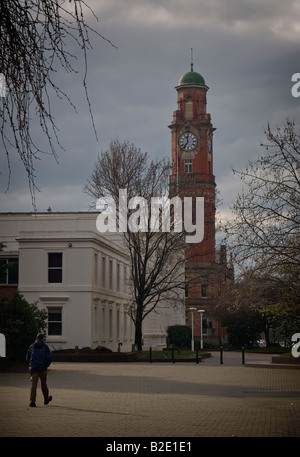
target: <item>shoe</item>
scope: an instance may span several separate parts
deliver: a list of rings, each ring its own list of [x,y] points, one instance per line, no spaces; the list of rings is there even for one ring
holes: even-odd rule
[[[36,407],[36,406],[35,402],[30,402],[30,405],[28,406],[32,407]]]
[[[48,405],[48,403],[52,401],[52,396],[50,395],[47,400],[44,401],[44,405]]]

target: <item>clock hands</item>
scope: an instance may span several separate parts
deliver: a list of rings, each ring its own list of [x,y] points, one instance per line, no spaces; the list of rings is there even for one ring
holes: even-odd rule
[[[187,144],[188,146],[189,140],[189,135],[188,134],[186,135],[185,136],[187,140],[183,147],[186,148]]]

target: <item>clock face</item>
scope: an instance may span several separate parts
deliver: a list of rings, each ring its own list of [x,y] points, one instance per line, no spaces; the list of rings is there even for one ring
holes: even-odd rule
[[[178,143],[181,149],[185,151],[191,151],[195,149],[197,145],[197,139],[196,135],[190,132],[186,132],[180,135]]]

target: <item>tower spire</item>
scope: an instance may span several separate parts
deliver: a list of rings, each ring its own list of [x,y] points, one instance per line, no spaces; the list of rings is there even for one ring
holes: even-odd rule
[[[193,48],[191,48],[191,72],[193,72]]]

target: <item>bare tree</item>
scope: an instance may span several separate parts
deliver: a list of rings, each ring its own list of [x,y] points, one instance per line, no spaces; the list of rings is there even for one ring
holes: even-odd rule
[[[224,229],[228,236],[234,241],[235,259],[241,265],[278,271],[285,267],[300,269],[300,251],[299,247],[300,221],[300,134],[296,132],[294,123],[287,120],[286,124],[273,133],[269,125],[266,133],[268,144],[262,144],[265,148],[265,153],[254,162],[250,162],[247,168],[243,171],[234,170],[240,177],[244,185],[243,191],[239,194],[232,209],[233,218],[224,224]]]
[[[186,246],[182,232],[174,231],[174,218],[171,218],[170,230],[162,231],[162,220],[158,221],[158,226],[153,229],[153,216],[157,216],[154,212],[151,205],[152,197],[171,196],[168,189],[170,165],[163,160],[149,161],[149,156],[128,142],[122,144],[116,140],[111,142],[109,150],[99,155],[92,175],[85,187],[85,192],[97,199],[101,198],[112,197],[117,208],[125,202],[120,201],[120,189],[126,189],[126,194],[128,198],[128,220],[122,222],[124,243],[130,254],[131,266],[131,278],[133,301],[127,310],[135,325],[135,343],[140,351],[142,347],[142,328],[143,320],[162,302],[167,306],[182,306],[182,291],[185,287],[184,274],[184,250]],[[138,210],[134,206],[135,197],[141,197],[146,204],[147,208],[141,208],[141,201],[137,202]],[[135,218],[137,229],[129,228],[132,218]],[[118,214],[118,228],[120,228],[120,214]],[[133,201],[133,207],[129,204]]]
[[[281,300],[276,299],[276,303],[285,304],[289,306],[290,313],[299,314],[300,282],[300,148],[300,133],[296,131],[294,123],[287,119],[283,127],[278,128],[274,133],[269,125],[265,133],[267,140],[266,144],[261,144],[265,149],[264,154],[255,161],[250,163],[244,171],[234,171],[242,180],[244,187],[243,191],[239,194],[232,209],[233,217],[225,223],[223,228],[228,236],[235,262],[244,276],[249,271],[255,279],[253,288],[258,293],[257,285],[260,285],[259,291],[263,290],[257,277],[264,278],[265,284],[272,284],[272,290],[280,288]]]
[[[91,28],[86,21],[86,16],[90,13],[97,19],[90,7],[82,0],[59,1],[55,0],[0,0],[0,69],[2,80],[5,84],[6,90],[1,99],[0,110],[1,123],[0,128],[2,141],[7,159],[9,173],[8,188],[11,174],[11,155],[17,153],[24,165],[28,178],[29,186],[33,204],[35,204],[35,160],[39,159],[43,153],[32,132],[32,125],[39,125],[42,133],[47,139],[50,149],[50,153],[57,159],[56,145],[62,148],[59,141],[58,129],[51,111],[51,100],[53,96],[67,99],[75,110],[75,107],[67,95],[55,84],[54,73],[62,69],[68,72],[77,73],[74,63],[77,58],[69,52],[71,42],[75,43],[82,54],[84,59],[83,85],[94,128],[96,134],[87,87],[87,52],[91,45],[89,33],[93,32],[98,36],[112,44],[97,31]]]

